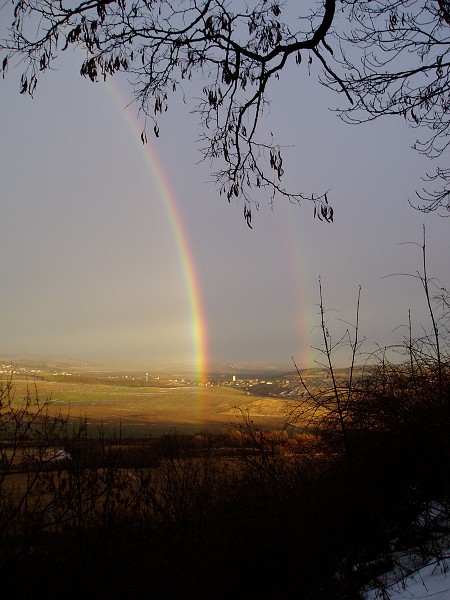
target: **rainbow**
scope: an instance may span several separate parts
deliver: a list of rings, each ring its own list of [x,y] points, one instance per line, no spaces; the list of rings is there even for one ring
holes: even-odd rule
[[[293,316],[293,322],[297,335],[298,345],[290,350],[298,368],[310,368],[316,365],[317,352],[310,345],[311,335],[317,324],[317,316],[305,307],[315,306],[314,297],[317,291],[309,289],[304,251],[299,234],[298,217],[298,206],[287,203],[280,212],[284,235],[284,242],[286,246],[286,255],[292,258],[289,262],[293,295],[298,301],[298,307]]]
[[[207,358],[208,354],[207,343],[206,320],[202,300],[201,289],[193,255],[185,227],[167,176],[151,144],[147,142],[143,146],[143,157],[155,184],[164,208],[176,247],[183,277],[190,317],[192,346],[197,381],[204,383],[207,376]],[[107,87],[120,109],[136,140],[141,144],[141,130],[135,114],[130,110],[125,110],[129,103],[119,85],[113,78],[109,78],[106,83]]]

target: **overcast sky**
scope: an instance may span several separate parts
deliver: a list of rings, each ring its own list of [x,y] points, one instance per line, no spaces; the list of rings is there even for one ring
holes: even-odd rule
[[[265,204],[254,214],[252,231],[245,224],[239,202],[228,204],[211,183],[209,164],[195,165],[200,158],[196,117],[177,99],[172,100],[158,140],[150,140],[167,177],[183,221],[201,289],[210,360],[215,362],[277,363],[289,366],[292,354],[301,366],[308,366],[318,353],[310,347],[318,344],[318,280],[321,276],[330,330],[335,339],[355,317],[358,286],[362,286],[360,321],[366,351],[402,340],[410,308],[417,332],[430,324],[419,282],[410,277],[384,277],[394,273],[414,273],[422,266],[419,248],[401,243],[421,240],[423,222],[427,227],[429,272],[448,286],[450,238],[448,220],[415,211],[407,204],[431,163],[410,149],[417,135],[398,118],[359,126],[344,125],[330,109],[342,102],[302,69],[290,67],[271,88],[272,106],[264,125],[276,134],[281,143],[294,146],[285,151],[285,184],[306,193],[330,190],[329,197],[335,209],[335,222],[329,225],[313,219],[312,207],[306,202],[301,207],[278,200],[272,210]],[[0,84],[0,163],[1,185],[0,232],[1,287],[0,292],[0,356],[13,358],[26,355],[112,361],[118,364],[149,367],[157,361],[193,363],[194,353],[189,309],[182,267],[165,205],[145,158],[143,147],[124,115],[124,107],[103,83],[92,84],[78,76],[80,57],[68,56],[40,80],[34,99],[18,93],[19,70],[11,70]],[[129,91],[122,81],[124,99]]]

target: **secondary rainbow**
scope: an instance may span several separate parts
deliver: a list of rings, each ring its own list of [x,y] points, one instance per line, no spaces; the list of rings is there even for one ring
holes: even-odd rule
[[[150,142],[148,142],[143,145],[143,157],[155,183],[164,207],[177,250],[185,287],[190,316],[192,345],[196,374],[198,381],[205,382],[207,366],[207,344],[206,321],[204,314],[200,284],[186,230],[166,174]],[[128,102],[118,83],[110,77],[107,81],[107,87],[122,111],[123,116],[130,127],[136,140],[141,144],[141,131],[136,117],[131,110],[126,109]]]
[[[286,255],[294,259],[289,261],[291,272],[291,281],[293,294],[297,301],[298,308],[293,315],[293,322],[298,335],[297,339],[298,345],[290,350],[298,368],[310,368],[316,364],[317,353],[311,346],[311,333],[317,324],[317,315],[313,315],[311,309],[306,308],[314,305],[313,296],[316,290],[312,292],[309,288],[306,267],[305,251],[301,244],[296,216],[291,213],[293,209],[298,211],[298,206],[288,204],[280,211],[284,232],[283,240],[286,247]]]

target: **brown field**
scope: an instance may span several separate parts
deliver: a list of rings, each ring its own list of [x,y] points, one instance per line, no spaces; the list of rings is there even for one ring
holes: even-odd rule
[[[241,411],[247,412],[255,423],[268,430],[280,428],[284,423],[287,415],[295,407],[295,402],[278,398],[250,395],[236,388],[217,386],[144,387],[91,383],[48,381],[35,382],[23,379],[14,379],[15,391],[14,403],[19,404],[23,402],[28,390],[33,398],[37,392],[40,401],[47,400],[50,414],[61,413],[68,416],[70,422],[76,422],[84,418],[92,429],[101,426],[111,433],[120,429],[122,435],[133,437],[149,437],[176,430],[185,433],[223,429],[239,424],[242,420]]]

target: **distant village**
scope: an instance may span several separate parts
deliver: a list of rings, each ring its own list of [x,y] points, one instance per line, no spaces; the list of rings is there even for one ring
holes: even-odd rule
[[[71,379],[79,381],[91,379],[102,380],[106,383],[121,385],[163,387],[172,386],[205,386],[209,387],[220,386],[233,387],[245,393],[253,395],[283,397],[302,396],[308,394],[296,373],[272,374],[271,377],[234,374],[215,374],[201,380],[197,377],[153,373],[149,371],[144,373],[121,371],[113,372],[93,372],[89,370],[82,371],[78,368],[73,371],[48,365],[32,365],[30,360],[29,364],[15,365],[4,363],[0,365],[0,380],[14,377],[35,380],[63,380]],[[302,372],[303,379],[307,380],[308,386],[312,389],[322,385],[327,377],[323,369],[309,369]]]

